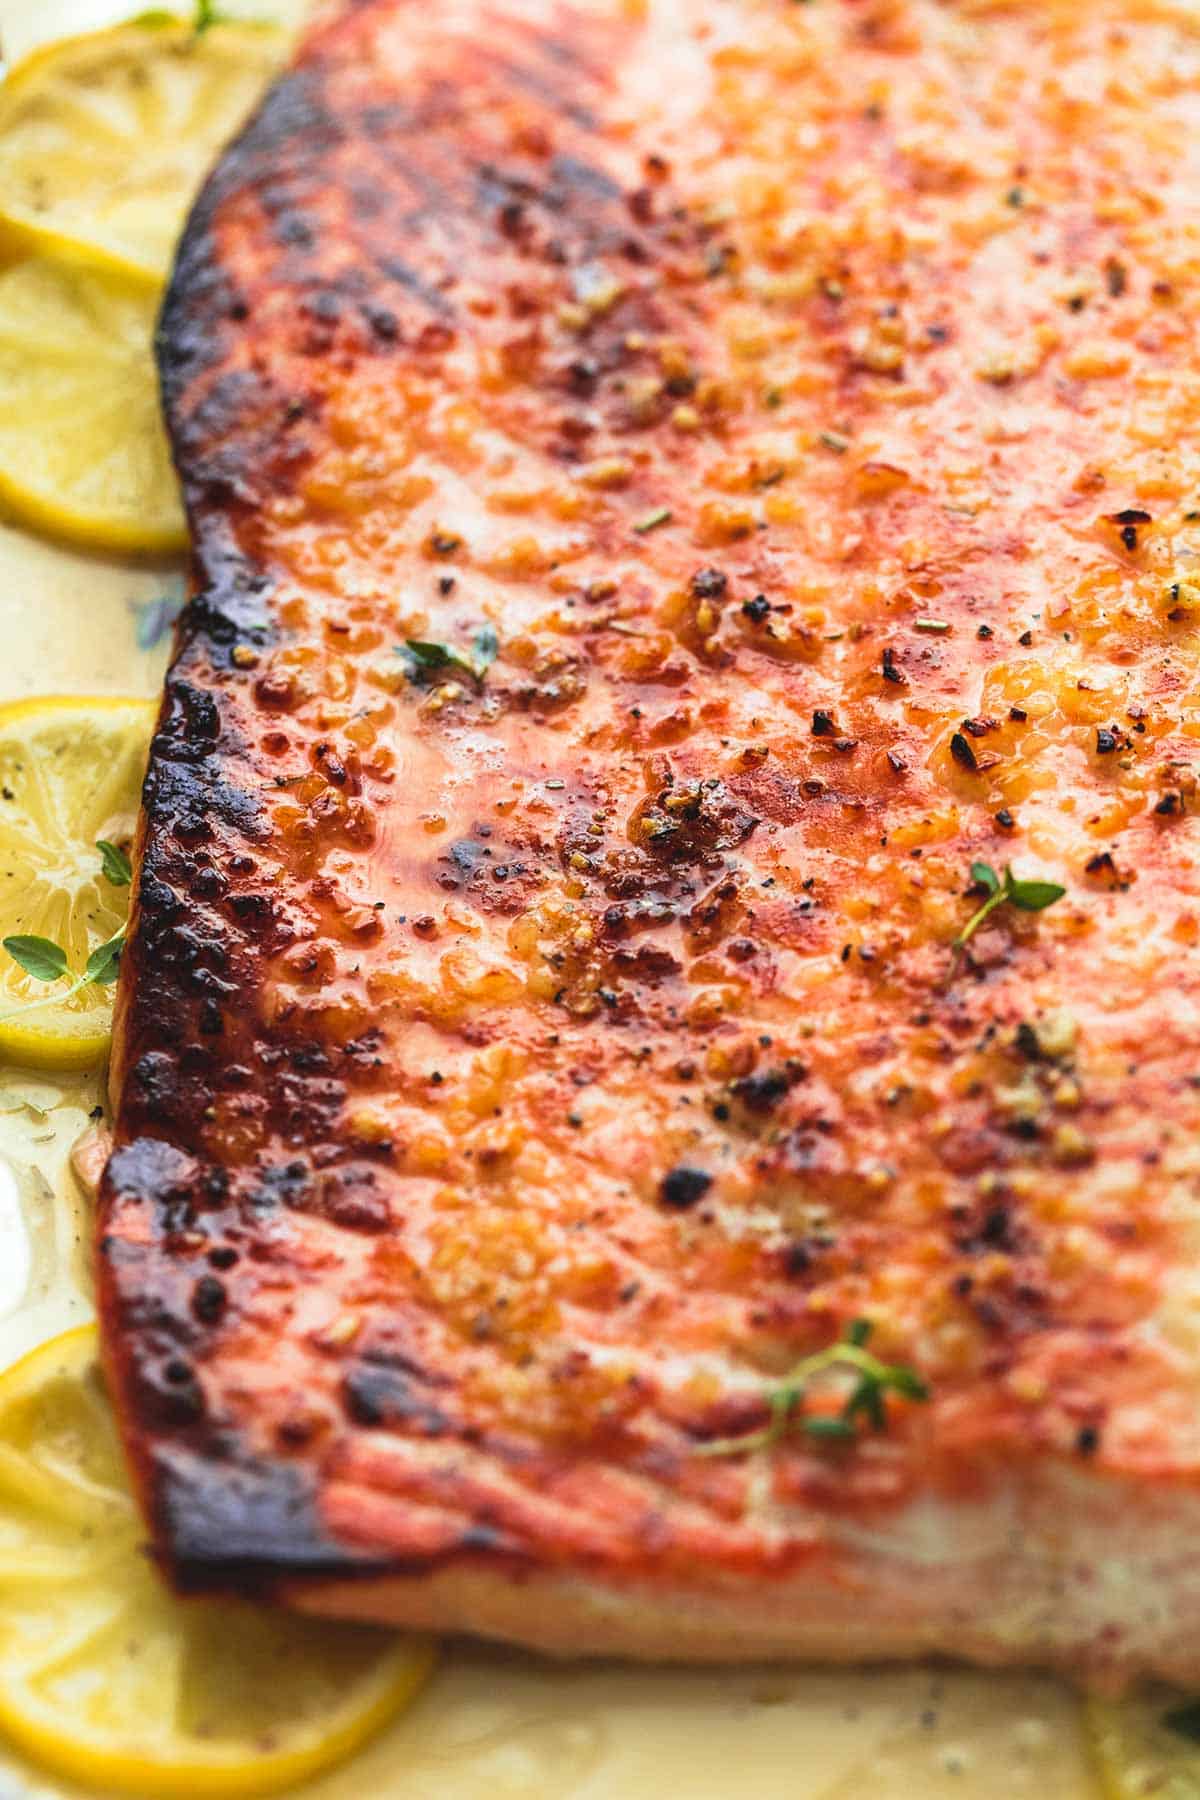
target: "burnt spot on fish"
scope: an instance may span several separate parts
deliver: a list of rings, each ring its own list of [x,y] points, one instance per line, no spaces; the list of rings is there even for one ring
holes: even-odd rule
[[[665,1173],[659,1185],[659,1197],[663,1205],[673,1210],[688,1210],[704,1198],[712,1186],[714,1178],[707,1170],[687,1165],[677,1165]]]
[[[159,1542],[167,1545],[170,1570],[180,1591],[195,1593],[234,1586],[245,1592],[267,1592],[281,1575],[301,1572],[324,1577],[362,1575],[377,1571],[380,1563],[333,1540],[322,1523],[317,1493],[310,1473],[293,1463],[260,1461],[238,1447],[236,1440],[226,1445],[223,1454],[200,1453],[179,1443],[160,1446],[155,1452],[151,1471],[153,1506],[159,1526]]]
[[[420,1383],[409,1373],[383,1360],[367,1359],[359,1362],[347,1372],[342,1381],[342,1395],[348,1415],[354,1422],[371,1428],[402,1426],[415,1430],[422,1436],[439,1437],[450,1429],[450,1421],[444,1411],[422,1396]]]

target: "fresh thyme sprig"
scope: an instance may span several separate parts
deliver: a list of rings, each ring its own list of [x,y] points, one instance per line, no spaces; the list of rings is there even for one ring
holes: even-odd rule
[[[64,1003],[86,987],[110,985],[117,978],[121,952],[126,941],[123,927],[115,936],[91,952],[82,973],[75,977],[65,992],[45,995],[21,1007],[7,1011],[0,1018],[5,1021],[45,1005],[51,999]],[[35,979],[52,982],[67,978],[70,972],[66,951],[54,941],[37,936],[17,934],[2,939],[2,946],[24,970]]]
[[[232,16],[219,7],[214,0],[194,0],[192,24],[192,37],[197,39],[216,26],[233,22]],[[180,21],[177,14],[169,8],[153,7],[140,12],[133,17],[131,23],[149,29],[157,29],[177,25]]]
[[[1019,879],[1014,877],[1011,867],[1006,866],[1002,877],[987,863],[978,861],[971,864],[971,884],[985,889],[988,896],[951,943],[958,959],[971,938],[993,912],[1006,903],[1020,910],[1035,912],[1043,910],[1064,896],[1067,889],[1061,884],[1038,879]]]
[[[490,625],[485,625],[476,632],[472,645],[472,654],[442,642],[422,640],[407,640],[397,648],[409,661],[411,677],[415,679],[447,669],[456,669],[466,674],[478,687],[483,685],[489,669],[500,651],[496,630]]]
[[[0,1020],[5,1021],[42,1007],[52,999],[63,1003],[88,986],[108,986],[117,978],[121,953],[125,943],[126,931],[124,926],[114,936],[91,952],[81,973],[73,979],[65,992],[47,994],[1,1015]],[[13,934],[2,939],[2,947],[26,973],[36,980],[53,983],[70,977],[69,959],[64,948],[52,940],[32,934]],[[131,885],[132,869],[127,852],[108,840],[97,840],[96,847],[100,854],[103,875],[113,886],[124,887]]]
[[[865,1348],[873,1327],[866,1318],[852,1321],[841,1340],[803,1359],[782,1381],[767,1389],[763,1397],[771,1413],[768,1423],[761,1429],[733,1437],[712,1440],[695,1446],[698,1455],[714,1457],[738,1455],[772,1447],[793,1430],[818,1439],[852,1440],[860,1436],[860,1423],[870,1430],[885,1430],[888,1421],[887,1396],[889,1392],[920,1403],[928,1399],[929,1391],[923,1380],[907,1365],[884,1363]],[[804,1405],[812,1382],[830,1370],[846,1370],[857,1376],[838,1412],[810,1411]]]

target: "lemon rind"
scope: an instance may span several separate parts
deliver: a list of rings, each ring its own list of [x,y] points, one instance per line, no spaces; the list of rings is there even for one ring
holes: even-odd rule
[[[18,205],[6,204],[0,196],[0,264],[40,253],[57,260],[99,268],[161,287],[169,274],[169,262],[140,257],[106,237],[103,231],[70,230],[61,223],[47,223]],[[0,135],[4,134],[6,105],[18,99],[46,72],[76,56],[101,52],[106,45],[115,47],[122,38],[183,46],[196,40],[191,21],[176,14],[170,21],[144,25],[133,19],[99,30],[52,39],[27,53],[9,72],[0,85]],[[214,25],[205,36],[206,46],[228,47],[231,55],[239,44],[249,49],[256,41],[282,43],[287,37],[274,22],[263,20],[226,20]],[[271,58],[263,56],[263,74],[268,75]]]
[[[139,1792],[158,1800],[186,1800],[190,1796],[209,1796],[216,1800],[244,1800],[281,1791],[346,1761],[403,1711],[427,1679],[436,1661],[436,1648],[428,1642],[404,1640],[388,1653],[358,1688],[359,1703],[345,1708],[319,1742],[252,1752],[212,1745],[200,1749],[193,1745],[176,1758],[110,1748],[101,1735],[79,1728],[70,1737],[62,1731],[58,1714],[33,1697],[20,1675],[6,1681],[3,1648],[0,1644],[0,1733],[41,1768],[94,1788]],[[98,1355],[96,1326],[87,1323],[39,1345],[0,1375],[0,1411],[29,1402],[47,1380],[81,1378]]]
[[[109,1025],[99,1031],[83,1017],[74,1023],[77,1015],[64,1015],[68,1027],[49,1030],[35,1022],[39,1016],[36,1012],[27,1019],[0,1020],[0,1059],[45,1071],[79,1072],[102,1065],[112,1039]],[[130,729],[137,723],[144,724],[147,734],[152,726],[158,701],[142,696],[49,695],[28,697],[0,705],[0,737],[17,734],[31,721],[43,718],[49,723],[64,715],[91,717],[128,712]],[[55,995],[47,995],[45,1012],[53,1013]]]
[[[112,515],[92,514],[47,499],[36,490],[26,487],[0,468],[0,505],[16,523],[34,527],[40,535],[61,541],[68,541],[86,549],[118,552],[133,557],[149,559],[172,556],[186,550],[189,541],[186,520],[168,525],[148,527],[144,525],[117,523]]]

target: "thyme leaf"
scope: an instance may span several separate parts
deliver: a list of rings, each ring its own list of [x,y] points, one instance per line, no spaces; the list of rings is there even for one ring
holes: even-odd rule
[[[198,39],[215,26],[239,23],[234,15],[226,11],[214,0],[194,0],[191,31],[193,40]],[[178,13],[170,8],[151,7],[135,14],[129,23],[145,29],[167,29],[180,23]],[[244,19],[239,22],[248,25],[260,25],[270,22],[262,19]]]
[[[91,952],[82,973],[74,978],[64,992],[45,995],[0,1015],[0,1023],[38,1009],[53,999],[62,1004],[90,985],[107,986],[115,980],[119,971],[120,956],[126,940],[123,927],[114,937]],[[65,978],[70,972],[66,951],[53,941],[35,936],[15,935],[2,939],[2,946],[27,973],[41,981],[54,982]]]
[[[119,887],[127,887],[131,885],[132,871],[130,860],[126,852],[118,846],[107,840],[97,840],[96,847],[100,853],[104,877],[113,885]]]
[[[1020,910],[1035,912],[1043,910],[1064,896],[1067,889],[1061,884],[1039,879],[1022,879],[1014,876],[1011,867],[1005,866],[1003,879],[990,864],[975,861],[970,867],[972,885],[986,889],[987,897],[951,943],[957,957],[961,955],[971,938],[995,910],[1006,903]]]
[[[215,0],[195,0],[195,10],[193,28],[194,34],[197,38],[215,26],[230,22],[230,16],[215,4]]]
[[[58,944],[41,936],[16,934],[3,938],[3,947],[27,974],[40,981],[57,981],[67,974],[68,968],[66,953]]]
[[[114,937],[90,953],[85,967],[84,978],[80,985],[109,985],[115,980],[119,972],[120,955],[124,946],[125,935],[123,930]]]
[[[1067,889],[1060,884],[1042,880],[1010,880],[1007,898],[1020,910],[1041,911],[1065,895]]]
[[[485,674],[499,654],[499,641],[495,628],[489,624],[485,624],[477,632],[473,641],[474,659],[476,666]]]
[[[64,993],[43,996],[0,1015],[0,1022],[42,1007],[52,998],[63,1003],[88,986],[108,986],[117,978],[121,954],[126,940],[126,930],[123,926],[112,938],[90,952],[82,973],[75,977]],[[57,982],[71,975],[67,951],[54,941],[36,935],[14,934],[2,939],[2,947],[27,974],[40,982]],[[103,875],[116,887],[127,887],[131,884],[132,872],[129,856],[119,847],[107,840],[98,840],[95,846],[100,853]]]
[[[921,1377],[906,1365],[884,1363],[865,1347],[873,1329],[869,1320],[859,1318],[850,1324],[841,1340],[802,1360],[782,1381],[767,1389],[763,1397],[771,1416],[763,1428],[734,1437],[715,1439],[695,1446],[697,1454],[711,1457],[737,1455],[770,1448],[794,1430],[816,1439],[847,1441],[859,1437],[860,1420],[868,1430],[883,1431],[888,1423],[887,1395],[893,1394],[915,1402],[927,1401],[930,1392]],[[805,1404],[812,1382],[832,1370],[850,1372],[855,1378],[838,1412],[810,1411]]]
[[[472,652],[468,653],[446,643],[428,640],[407,640],[396,649],[409,660],[410,674],[414,678],[452,668],[463,672],[478,686],[482,686],[492,663],[496,660],[499,650],[498,636],[493,626],[485,624],[476,632],[472,645]]]

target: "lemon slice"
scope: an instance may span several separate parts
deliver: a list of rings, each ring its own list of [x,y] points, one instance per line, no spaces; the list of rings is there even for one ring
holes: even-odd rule
[[[270,28],[221,25],[197,34],[189,25],[159,20],[56,41],[20,62],[0,89],[0,241],[24,254],[31,250],[83,257],[161,279],[167,271],[189,204],[221,148],[239,128],[280,60],[287,37]]]
[[[151,347],[159,291],[143,277],[34,258],[0,273],[0,499],[26,524],[97,548],[150,553],[177,550],[186,544],[184,518],[162,423]]]
[[[1093,1698],[1087,1702],[1086,1718],[1106,1800],[1200,1800],[1200,1705],[1185,1701],[1176,1691],[1154,1686],[1116,1701]]]
[[[45,1344],[0,1377],[0,1733],[53,1772],[98,1787],[151,1796],[251,1796],[277,1791],[343,1760],[392,1719],[415,1694],[432,1665],[428,1645],[371,1628],[316,1621],[235,1602],[173,1599],[144,1556],[141,1522],[127,1488],[119,1443],[99,1372],[95,1329],[88,1325]]]
[[[124,925],[130,890],[106,878],[98,840],[127,851],[132,840],[155,705],[145,700],[67,697],[29,700],[0,706],[0,938],[37,936],[61,947],[72,974],[83,972],[90,953],[113,938]],[[85,1068],[103,1061],[111,1035],[112,985],[91,984],[68,998],[68,980],[36,980],[8,953],[0,949],[0,1056],[56,1069]]]

